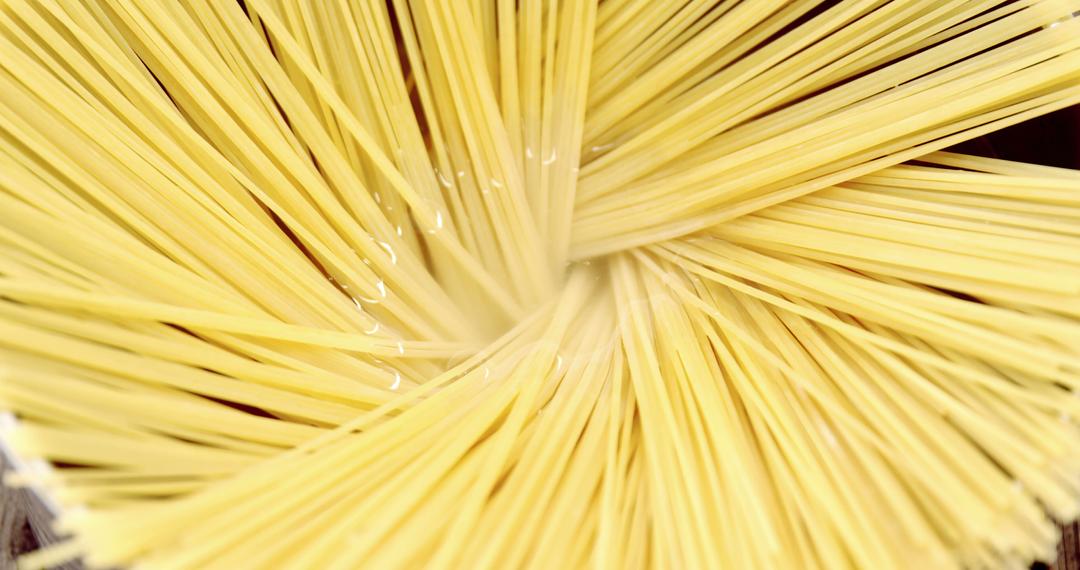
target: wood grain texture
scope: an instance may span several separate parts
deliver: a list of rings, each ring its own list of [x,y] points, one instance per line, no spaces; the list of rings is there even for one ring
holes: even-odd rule
[[[16,558],[21,554],[37,547],[38,541],[34,535],[32,525],[29,520],[26,491],[0,486],[0,536],[3,540],[0,544],[0,569],[14,568]],[[0,469],[6,471],[7,467],[2,454],[0,454]]]
[[[30,491],[0,485],[0,570],[7,570],[16,568],[16,558],[22,554],[35,550],[41,545],[52,544],[58,540],[57,536],[51,529],[50,524],[51,516],[45,506]],[[84,567],[80,563],[73,562],[54,567],[55,570],[78,570]],[[6,472],[10,466],[6,464],[4,455],[0,452],[0,472]]]
[[[1076,522],[1063,528],[1061,541],[1058,547],[1058,558],[1052,566],[1053,570],[1080,570],[1080,528]]]

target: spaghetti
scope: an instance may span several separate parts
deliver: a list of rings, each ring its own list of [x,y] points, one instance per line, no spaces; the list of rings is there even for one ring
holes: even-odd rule
[[[943,152],[952,144],[1080,101],[1080,2],[1070,0],[844,1],[623,0],[244,0],[4,0],[0,9],[0,403],[18,419],[1,437],[24,458],[48,460],[50,467],[7,475],[6,484],[31,486],[56,500],[63,541],[22,558],[33,569],[81,556],[90,566],[164,568],[800,568],[1020,567],[1054,555],[1057,521],[1080,516],[1080,226],[1080,172]]]

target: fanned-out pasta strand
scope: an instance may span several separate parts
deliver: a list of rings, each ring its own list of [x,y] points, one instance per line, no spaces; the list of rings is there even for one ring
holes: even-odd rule
[[[812,112],[815,99],[827,100],[835,93],[861,93],[870,98],[846,108],[847,113],[828,114],[828,120],[805,123],[805,139],[790,131],[786,132],[782,142],[762,139],[756,144],[739,129],[731,130],[730,135],[743,149],[726,147],[723,161],[704,157],[699,166],[693,162],[679,164],[676,172],[665,172],[665,177],[646,178],[639,184],[622,185],[623,199],[609,198],[603,212],[599,211],[603,200],[579,204],[581,222],[575,232],[575,239],[581,244],[608,230],[601,224],[634,224],[632,216],[647,213],[651,220],[661,219],[681,208],[718,207],[717,198],[737,197],[737,184],[758,187],[772,183],[783,177],[781,170],[794,175],[798,164],[810,164],[814,159],[813,149],[820,148],[824,154],[830,143],[828,124],[834,121],[844,133],[843,139],[831,144],[834,151],[853,146],[872,146],[886,142],[889,132],[899,133],[910,125],[913,133],[933,127],[932,123],[922,121],[956,121],[964,117],[957,115],[946,119],[953,105],[959,110],[982,106],[976,99],[985,99],[987,91],[983,89],[967,91],[967,101],[962,95],[967,84],[973,87],[1007,69],[993,51],[979,55],[953,68],[947,67],[930,76],[894,87],[895,83],[882,84],[882,81],[897,81],[888,66],[868,76],[778,113],[777,117],[791,118],[792,112],[804,110]],[[1039,70],[1042,66],[1058,66],[1062,69],[1075,69],[1075,63],[1069,61],[1075,51],[1068,29],[1076,24],[1074,20],[1039,32],[997,49],[1002,52],[1021,52],[1024,46],[1031,45],[1031,60],[1024,60],[1024,55],[1013,56],[1018,70],[1030,64],[1042,63],[1018,73],[1017,77],[1028,75],[1032,81],[1015,94],[1042,88]],[[757,169],[753,172],[739,171],[738,166],[743,160],[757,161],[772,153],[794,148],[801,149],[796,156],[773,163],[770,169]],[[927,51],[895,65],[905,67],[913,67],[907,63],[927,60],[924,64],[935,65],[934,55],[952,46],[947,42],[936,51]],[[1014,18],[1024,16],[1013,29],[1049,21],[1045,12],[1034,9],[1036,17],[1020,11]],[[681,192],[682,199],[669,202],[663,210],[650,203],[667,192]],[[888,112],[891,103],[902,100],[907,106],[904,120],[894,121],[895,114]],[[849,127],[857,113],[859,128],[866,128],[866,142],[862,142]],[[727,186],[719,182],[724,171],[741,174]],[[980,44],[966,42],[966,35],[951,41],[969,49]],[[1016,96],[995,89],[995,94],[1003,104]],[[685,140],[677,131],[666,130],[664,135],[680,141]],[[631,160],[617,164],[639,167],[643,162]],[[925,111],[918,113],[915,101],[925,101]],[[990,37],[991,26],[974,32]],[[1062,86],[1075,86],[1075,78],[1065,80]],[[582,197],[593,196],[586,185],[582,191]],[[777,179],[767,179],[770,170],[780,175]],[[881,123],[875,123],[870,119],[880,113]],[[722,136],[714,139],[713,146],[726,139]],[[758,121],[747,124],[747,129],[756,128]],[[698,196],[700,202],[690,198],[691,194]],[[1008,18],[996,24],[1008,24]],[[759,124],[769,124],[766,117]],[[698,125],[716,123],[699,121]],[[1041,48],[1043,41],[1049,50]],[[909,95],[901,98],[900,94],[905,92]],[[951,91],[952,95],[944,95],[945,91]],[[979,109],[985,113],[993,109]],[[872,87],[875,79],[879,86]],[[618,222],[611,219],[617,214]],[[939,105],[943,99],[949,103]],[[585,222],[591,218],[597,222]]]
[[[0,4],[0,452],[15,465],[3,484],[29,489],[50,506],[58,541],[18,560],[31,570],[79,559],[89,567],[185,569],[280,568],[1021,568],[1056,555],[1057,525],[1080,515],[1080,171],[959,154],[951,146],[1080,101],[1080,3],[1075,0],[864,0],[816,1],[475,0],[9,0]]]

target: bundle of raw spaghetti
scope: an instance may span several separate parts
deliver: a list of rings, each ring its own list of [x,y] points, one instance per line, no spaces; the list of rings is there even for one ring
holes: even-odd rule
[[[389,0],[2,0],[0,15],[0,406],[12,413],[1,439],[33,467],[6,477],[57,502],[56,528],[70,537],[23,559],[32,568],[81,556],[89,565],[149,568],[891,568],[1020,567],[1053,554],[1057,529],[1080,505],[1080,191],[1080,172],[939,152],[955,143],[1080,101],[1080,0]]]

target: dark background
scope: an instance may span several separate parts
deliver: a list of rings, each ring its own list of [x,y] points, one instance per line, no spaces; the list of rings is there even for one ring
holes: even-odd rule
[[[1048,114],[955,146],[948,150],[977,155],[1052,166],[1080,169],[1080,106],[1075,106]],[[1058,548],[1058,560],[1051,565],[1036,563],[1032,569],[1080,570],[1080,527],[1076,522],[1062,529],[1062,540]]]
[[[1080,169],[1080,106],[1075,106],[1042,116],[952,147],[948,150],[983,156],[1053,166]]]

